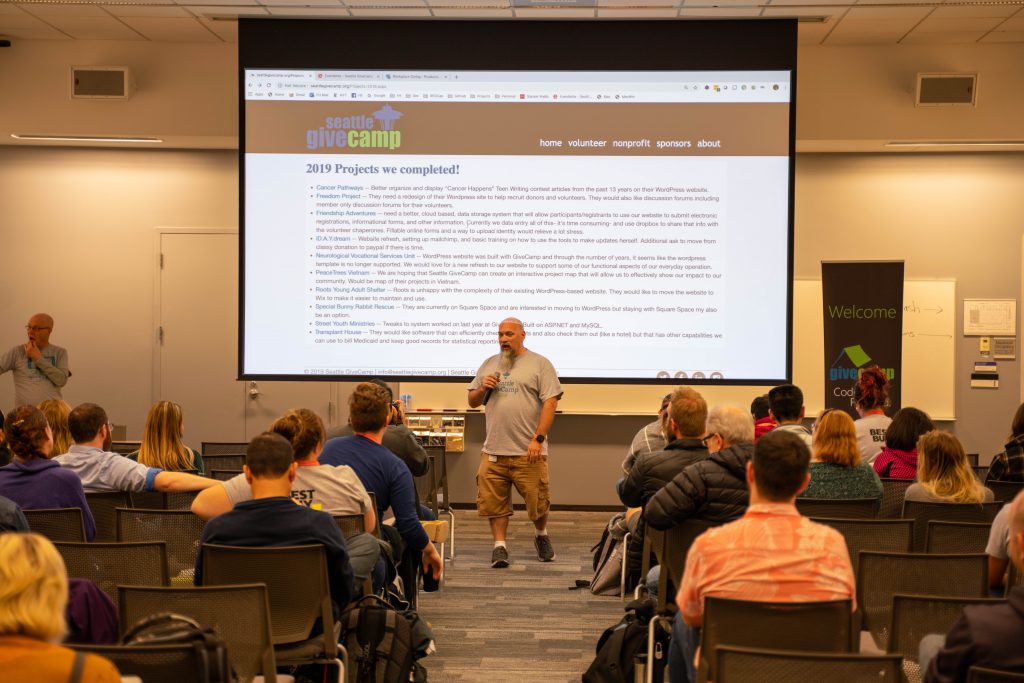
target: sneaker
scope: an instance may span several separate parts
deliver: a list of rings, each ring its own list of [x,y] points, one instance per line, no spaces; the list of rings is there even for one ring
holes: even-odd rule
[[[549,537],[546,535],[535,535],[535,545],[537,550],[538,558],[541,562],[552,562],[555,558],[555,553]]]
[[[495,546],[492,553],[491,566],[493,568],[507,568],[509,565],[509,556],[507,550],[504,546]]]

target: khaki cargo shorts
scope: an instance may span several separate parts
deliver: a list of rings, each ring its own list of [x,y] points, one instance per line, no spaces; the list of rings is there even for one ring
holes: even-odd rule
[[[548,464],[546,455],[532,464],[527,462],[527,456],[496,456],[496,462],[491,462],[490,456],[482,452],[477,477],[477,508],[480,516],[490,518],[507,517],[513,514],[510,495],[512,484],[524,499],[529,519],[535,521],[546,515],[550,507]]]

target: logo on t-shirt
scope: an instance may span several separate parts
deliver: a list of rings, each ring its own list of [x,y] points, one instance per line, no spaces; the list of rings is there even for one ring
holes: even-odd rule
[[[315,491],[314,489],[308,489],[304,490],[292,490],[291,495],[292,499],[304,506],[311,507],[313,503],[313,498]]]

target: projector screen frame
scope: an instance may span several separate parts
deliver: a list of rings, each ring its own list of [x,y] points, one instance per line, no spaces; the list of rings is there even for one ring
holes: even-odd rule
[[[246,69],[332,69],[666,71],[787,71],[790,75],[787,206],[785,377],[763,379],[653,378],[566,377],[562,382],[576,384],[771,386],[792,381],[793,328],[795,132],[797,57],[797,21],[793,19],[715,20],[525,20],[503,21],[473,20],[387,20],[365,19],[323,20],[240,18],[238,44],[239,188],[238,380],[288,381],[358,381],[371,378],[365,375],[319,374],[314,375],[245,373],[245,268],[246,142],[244,77]],[[382,380],[393,381],[464,383],[473,376],[382,375]],[[560,45],[557,51],[544,50],[543,45]],[[480,361],[491,355],[482,349]]]

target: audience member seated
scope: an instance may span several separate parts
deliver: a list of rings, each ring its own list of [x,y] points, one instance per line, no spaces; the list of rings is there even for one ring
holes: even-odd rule
[[[751,415],[754,420],[755,432],[754,438],[755,442],[762,436],[776,428],[778,426],[771,413],[770,407],[770,403],[768,395],[763,395],[755,398],[752,402],[750,408]]]
[[[67,634],[63,642],[69,644],[89,644],[106,645],[117,644],[119,639],[119,617],[117,609],[110,597],[91,580],[69,577],[68,598],[66,612]]]
[[[68,580],[62,559],[52,544],[41,536],[32,533],[0,533],[0,670],[5,680],[16,681],[62,682],[72,680],[71,674],[78,658],[82,657],[80,683],[120,683],[120,674],[111,662],[95,655],[80,654],[57,644],[66,634],[65,607],[68,600]]]
[[[58,462],[50,459],[52,444],[52,433],[42,412],[31,405],[23,405],[7,416],[4,424],[6,437],[14,455],[13,462],[0,468],[0,495],[7,497],[24,509],[80,508],[85,522],[86,538],[91,541],[95,535],[95,523],[85,497],[82,483],[74,473],[61,467]]]
[[[986,481],[1024,481],[1024,403],[1018,407],[1011,424],[1011,433],[1004,447],[1004,451],[994,456],[988,470]]]
[[[658,413],[658,419],[646,425],[637,432],[633,438],[626,457],[622,464],[622,469],[625,474],[629,473],[637,457],[643,454],[664,450],[668,443],[666,436],[667,431],[668,409],[672,396],[671,392],[663,397]]]
[[[348,539],[346,543],[350,562],[356,577],[361,580],[368,576],[379,558],[380,547],[372,532],[376,524],[376,515],[367,492],[353,470],[346,466],[333,467],[320,464],[317,459],[324,445],[325,431],[321,418],[311,410],[303,408],[289,411],[271,425],[270,432],[277,434],[289,441],[297,467],[296,475],[290,491],[291,498],[302,505],[334,515],[362,514],[367,532]],[[192,512],[206,520],[227,512],[240,503],[253,499],[253,490],[243,474],[203,491],[193,501]]]
[[[158,467],[148,467],[110,451],[112,440],[111,427],[105,412],[99,405],[84,403],[74,408],[69,416],[69,427],[75,443],[66,454],[55,458],[61,465],[78,475],[86,492],[121,491],[149,492],[153,491],[172,492],[196,491],[219,485],[217,481],[182,472],[168,472]]]
[[[896,413],[886,432],[885,446],[873,463],[874,470],[881,477],[885,478],[911,480],[916,478],[918,466],[917,442],[920,437],[935,429],[930,417],[924,412],[916,408],[908,407],[900,410]]]
[[[1012,502],[1003,506],[994,519],[990,531],[986,551],[988,558],[988,574],[990,591],[997,597],[1003,596],[1009,561],[1009,516],[1012,506]]]
[[[442,559],[421,525],[417,513],[414,483],[409,468],[390,450],[380,444],[386,431],[391,408],[389,394],[376,383],[365,382],[356,386],[349,399],[349,420],[355,434],[351,436],[329,439],[319,458],[320,464],[333,466],[346,465],[353,469],[366,489],[376,495],[377,519],[382,519],[384,511],[390,507],[394,513],[397,530],[387,525],[380,525],[383,538],[390,542],[395,551],[393,557],[401,559],[398,564],[408,598],[415,595],[418,564],[422,563],[424,571],[439,579],[443,568]]]
[[[4,434],[3,426],[4,420],[4,413],[0,410],[0,467],[10,463],[13,456],[8,448]]]
[[[266,432],[251,440],[246,455],[244,475],[252,490],[252,499],[239,503],[231,510],[209,521],[202,532],[200,543],[244,547],[274,547],[324,544],[332,600],[341,609],[355,597],[353,575],[345,541],[331,515],[295,503],[290,496],[298,465],[295,461],[292,447],[285,438],[278,434]],[[202,585],[203,569],[201,548],[197,555],[194,577],[196,585]],[[309,580],[309,577],[296,577],[296,580]]]
[[[427,453],[405,422],[404,405],[401,400],[395,401],[391,387],[386,383],[378,379],[368,380],[385,391],[390,405],[386,429],[380,443],[401,459],[406,465],[414,477],[424,476],[428,471],[429,465]],[[325,436],[328,441],[334,438],[351,436],[356,433],[351,424],[331,428]]]
[[[922,640],[920,661],[926,683],[942,683],[966,680],[969,668],[973,666],[1016,672],[1024,672],[1024,611],[1024,587],[1016,586],[1010,592],[1005,604],[966,606],[961,617],[953,626],[942,642],[942,636],[927,636]],[[1012,503],[1009,515],[1009,558],[1019,570],[1024,571],[1024,494],[1018,494]]]
[[[15,532],[26,532],[30,530],[26,519],[20,507],[15,503],[6,497],[0,496],[0,532],[14,531]]]
[[[918,481],[907,488],[905,495],[905,501],[968,503],[993,502],[994,498],[993,492],[981,484],[975,476],[960,442],[955,436],[947,432],[935,430],[922,436],[918,442]]]
[[[183,443],[184,424],[182,410],[178,404],[168,401],[159,401],[151,407],[147,417],[140,449],[126,457],[146,466],[172,472],[176,471],[197,470],[199,474],[205,474],[205,466],[201,454]]]
[[[644,507],[644,522],[655,529],[666,530],[690,518],[719,523],[735,520],[743,514],[748,504],[748,492],[746,480],[746,466],[753,452],[754,425],[750,413],[737,406],[715,406],[709,412],[705,442],[710,453],[709,457],[687,467],[652,496]]]
[[[642,507],[652,496],[685,467],[708,457],[708,449],[703,442],[708,414],[706,402],[698,392],[688,387],[679,387],[671,395],[666,433],[671,435],[671,441],[663,450],[639,455],[620,487],[620,498],[627,507]]]
[[[72,440],[68,426],[68,417],[71,409],[70,405],[61,399],[49,399],[40,403],[38,407],[45,416],[53,435],[53,447],[50,458],[64,454],[69,450]]]
[[[884,412],[888,400],[889,382],[884,372],[876,365],[867,368],[861,372],[854,387],[854,396],[855,408],[859,416],[855,423],[857,439],[861,455],[862,462],[872,464],[884,445],[886,432],[891,420]]]
[[[684,671],[695,681],[694,659],[703,617],[704,597],[711,596],[757,601],[790,602],[855,599],[855,586],[852,568],[845,541],[839,532],[801,516],[794,506],[795,497],[808,485],[811,476],[808,470],[810,453],[801,439],[792,433],[773,431],[760,439],[745,470],[751,504],[741,519],[706,532],[696,539],[688,554],[682,582],[676,598],[679,609],[674,622],[669,657],[669,672],[672,683],[685,681]]]
[[[821,413],[816,422],[813,436],[812,461],[809,467],[810,483],[800,496],[811,498],[837,499],[848,498],[876,498],[880,500],[883,492],[881,482],[870,464],[861,462],[854,422],[847,413],[841,410],[829,409]]]
[[[802,439],[809,449],[812,443],[811,432],[802,424],[805,417],[804,397],[800,387],[790,384],[773,387],[767,394],[771,416],[778,424],[776,428],[793,433]]]

